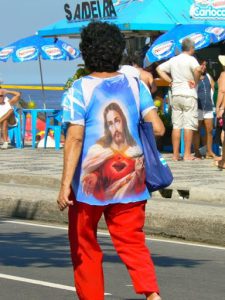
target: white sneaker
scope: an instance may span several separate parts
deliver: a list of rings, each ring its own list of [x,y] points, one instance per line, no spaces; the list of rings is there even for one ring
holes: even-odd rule
[[[1,147],[1,149],[7,149],[8,147],[8,142],[4,142]]]

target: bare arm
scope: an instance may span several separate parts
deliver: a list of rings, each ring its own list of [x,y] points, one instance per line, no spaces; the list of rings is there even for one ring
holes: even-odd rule
[[[73,202],[69,200],[69,196],[71,191],[71,184],[78,162],[80,157],[83,141],[84,127],[79,125],[70,125],[67,134],[64,150],[64,161],[63,172],[61,182],[61,187],[58,198],[58,205],[60,209],[60,210],[64,210],[68,205],[73,205]]]
[[[157,87],[154,81],[154,79],[151,73],[142,69],[138,69],[140,70],[140,78],[143,82],[147,83],[146,84],[149,88],[151,92],[151,93],[155,93],[157,91]]]
[[[151,122],[153,126],[154,134],[157,136],[163,136],[165,132],[165,128],[164,125],[157,112],[156,109],[152,109],[145,115],[144,120],[146,122]]]
[[[10,105],[15,105],[20,99],[21,94],[20,92],[5,90],[4,94],[6,95],[10,95],[14,96],[9,100]]]
[[[151,87],[151,93],[154,94],[157,90],[157,86],[154,80],[155,79],[153,79]]]
[[[214,92],[215,82],[211,76],[210,75],[210,80],[211,88]]]
[[[196,85],[200,79],[202,72],[201,66],[199,66],[195,68],[193,74],[194,74],[194,78]]]
[[[157,67],[156,70],[158,74],[160,77],[161,78],[170,84],[172,83],[172,78],[165,72],[160,69],[160,67]]]
[[[221,117],[222,114],[225,108],[225,72],[222,72],[218,80],[218,92],[216,108],[217,116],[218,118]]]
[[[154,81],[154,79],[152,75],[152,73],[151,75],[148,71],[147,73],[148,75],[147,79],[148,77],[148,85],[150,86],[150,90],[152,94],[156,92],[157,91],[157,87]]]

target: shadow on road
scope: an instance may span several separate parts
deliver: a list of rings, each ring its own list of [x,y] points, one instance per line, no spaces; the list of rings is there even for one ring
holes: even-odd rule
[[[63,268],[71,265],[69,247],[67,236],[67,233],[60,234],[56,233],[55,235],[51,234],[51,236],[44,232],[40,233],[28,232],[25,231],[17,233],[1,233],[0,242],[0,261],[2,265],[23,267],[34,266],[40,268],[56,267]],[[153,253],[152,257],[156,266],[165,267],[174,267],[181,266],[187,268],[194,268],[205,262],[205,260],[199,260],[187,259],[165,256],[159,256]],[[117,264],[123,264],[115,252],[109,237],[100,237],[99,242],[104,254],[104,262],[116,263]]]

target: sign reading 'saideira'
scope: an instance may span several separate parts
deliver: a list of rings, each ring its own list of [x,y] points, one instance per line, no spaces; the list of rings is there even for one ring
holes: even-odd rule
[[[69,22],[73,22],[96,19],[94,20],[107,19],[112,19],[117,17],[113,2],[112,0],[98,0],[96,1],[83,1],[79,3],[78,4],[76,0],[75,2],[75,6],[72,8],[67,2],[64,6],[64,8],[66,15],[66,17]]]
[[[194,0],[194,4],[191,5],[190,12],[190,16],[195,19],[199,19],[218,20],[225,20],[225,0]]]

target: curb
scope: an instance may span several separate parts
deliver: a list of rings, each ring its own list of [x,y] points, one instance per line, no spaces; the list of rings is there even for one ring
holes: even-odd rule
[[[182,203],[174,201],[152,200],[148,202],[146,209],[146,219],[145,232],[148,234],[153,234],[165,237],[174,238],[224,246],[225,244],[225,221],[224,217],[225,211],[225,207],[214,207],[213,209],[214,213],[212,213],[212,207],[205,205]],[[1,217],[15,218],[19,218],[49,222],[63,223],[63,224],[67,223],[67,211],[60,212],[57,207],[55,201],[44,199],[33,200],[16,197],[8,197],[4,196],[0,198],[0,211]],[[100,229],[107,229],[106,225],[102,217],[99,226]]]
[[[0,183],[13,184],[11,185],[18,184],[30,186],[36,186],[42,188],[42,187],[49,188],[57,188],[57,190],[60,186],[60,180],[56,178],[44,176],[40,175],[41,176],[33,175],[29,175],[31,176],[25,175],[20,175],[4,174],[0,174]]]
[[[158,191],[153,193],[153,198],[161,199],[180,200],[187,200],[191,202],[199,202],[221,204],[225,204],[225,190],[217,188],[209,188],[206,186],[202,187],[186,187],[182,188],[178,186],[171,186],[164,190]],[[15,184],[38,187],[44,188],[59,189],[61,183],[60,179],[52,177],[32,175],[28,176],[29,175],[20,175],[4,174],[0,174],[0,183],[6,184],[10,184],[15,185]]]

